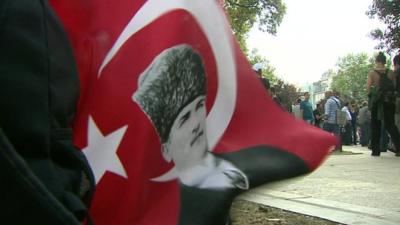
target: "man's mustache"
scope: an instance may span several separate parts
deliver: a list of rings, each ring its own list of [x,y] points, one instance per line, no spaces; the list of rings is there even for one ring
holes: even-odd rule
[[[204,133],[202,129],[192,140],[190,144],[191,148],[195,142],[196,142],[198,138],[202,136]]]

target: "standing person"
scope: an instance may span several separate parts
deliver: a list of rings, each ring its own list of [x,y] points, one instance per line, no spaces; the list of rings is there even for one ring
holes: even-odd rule
[[[302,119],[301,111],[300,110],[300,106],[301,100],[299,97],[294,103],[294,105],[292,105],[291,113],[293,114],[295,118],[300,119]]]
[[[346,145],[351,145],[351,140],[352,136],[351,129],[351,123],[352,119],[349,107],[349,103],[347,102],[345,102],[343,107],[341,110],[346,113],[346,123],[342,132],[341,132],[343,144]]]
[[[324,130],[331,133],[335,135],[339,141],[335,149],[336,150],[342,150],[340,134],[340,130],[339,126],[336,121],[336,111],[340,109],[340,100],[334,95],[332,91],[328,91],[324,94],[327,99],[327,100],[324,107],[325,114],[325,119],[323,127]]]
[[[395,118],[395,122],[396,126],[400,131],[400,53],[393,58],[393,62],[396,81],[396,105]]]
[[[322,117],[323,113],[323,110],[322,103],[317,103],[316,108],[313,112],[313,113],[315,120],[314,125],[319,128],[321,128],[321,124],[323,116]]]
[[[360,145],[364,147],[368,146],[368,145],[370,141],[370,131],[371,115],[370,111],[368,107],[368,103],[363,101],[361,109],[359,110],[358,119],[358,123],[360,127]]]
[[[357,145],[357,124],[358,112],[358,108],[356,104],[354,103],[350,105],[351,124],[351,128],[352,140],[353,145]]]
[[[305,92],[304,94],[304,98],[305,98],[300,104],[300,109],[302,117],[302,119],[308,123],[309,124],[314,124],[315,118],[314,120],[313,110],[311,102],[309,102],[309,98],[310,98],[309,92]]]
[[[395,124],[399,131],[400,133],[400,53],[393,58],[393,62],[395,78],[395,91],[396,95],[395,108]],[[391,139],[387,149],[391,151],[396,151],[392,140]]]
[[[367,82],[367,89],[369,96],[371,112],[371,133],[372,131],[371,140],[372,156],[380,156],[380,150],[379,143],[381,131],[381,121],[383,121],[386,129],[390,135],[394,145],[395,146],[396,156],[400,156],[400,136],[399,131],[394,123],[395,101],[394,73],[385,67],[386,61],[386,57],[382,51],[377,56],[375,62],[376,65],[374,69],[369,72]]]

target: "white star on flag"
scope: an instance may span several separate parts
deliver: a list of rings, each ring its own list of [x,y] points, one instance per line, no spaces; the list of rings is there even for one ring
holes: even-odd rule
[[[127,178],[126,172],[117,154],[117,149],[128,126],[127,125],[105,136],[101,132],[94,121],[92,117],[89,116],[88,133],[88,145],[81,151],[85,154],[92,169],[95,177],[96,184],[98,183],[107,170],[119,175],[125,178]]]

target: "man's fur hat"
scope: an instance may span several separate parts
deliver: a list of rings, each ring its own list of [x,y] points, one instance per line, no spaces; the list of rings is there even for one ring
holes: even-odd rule
[[[133,94],[133,99],[147,115],[152,122],[158,133],[163,144],[168,140],[170,130],[176,118],[181,110],[187,105],[201,95],[206,95],[206,80],[204,67],[200,55],[187,45],[179,45],[165,50],[157,56],[146,70],[140,75],[139,79],[138,90]]]

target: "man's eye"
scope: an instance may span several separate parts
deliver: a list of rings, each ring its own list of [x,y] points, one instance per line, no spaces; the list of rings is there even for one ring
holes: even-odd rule
[[[204,107],[204,100],[199,101],[196,105],[196,110],[200,109],[200,108]]]
[[[182,116],[179,121],[179,127],[180,127],[187,121],[190,116],[190,112],[188,112]]]

